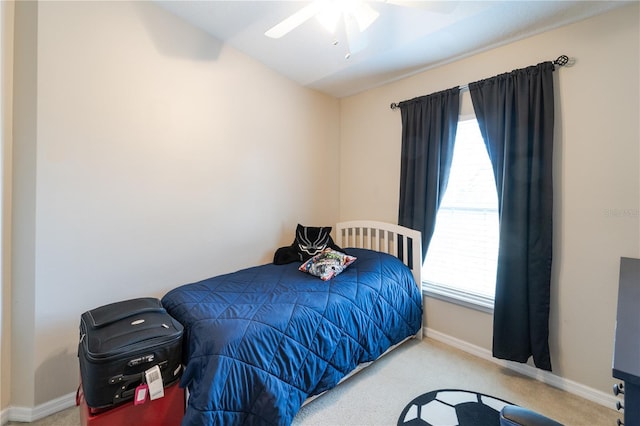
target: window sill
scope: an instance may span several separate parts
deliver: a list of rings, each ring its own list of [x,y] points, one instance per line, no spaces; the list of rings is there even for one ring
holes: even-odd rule
[[[441,286],[427,282],[423,282],[422,289],[424,295],[430,297],[476,310],[493,314],[494,301],[490,298],[472,294],[465,292]]]

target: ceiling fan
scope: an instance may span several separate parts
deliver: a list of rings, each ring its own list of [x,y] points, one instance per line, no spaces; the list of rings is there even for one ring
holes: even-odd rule
[[[314,0],[265,32],[265,36],[276,39],[281,38],[310,19],[316,17],[321,24],[330,34],[335,34],[341,22],[343,22],[348,44],[352,45],[344,57],[348,59],[351,55],[357,35],[363,32],[376,21],[380,13],[368,3],[385,3],[400,6],[426,8],[436,12],[449,13],[456,7],[458,1],[431,1],[387,0],[362,1],[354,0]],[[364,46],[360,42],[357,51]],[[334,44],[339,43],[335,39]]]

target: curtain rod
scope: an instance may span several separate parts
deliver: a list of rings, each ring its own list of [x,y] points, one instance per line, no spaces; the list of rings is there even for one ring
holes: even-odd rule
[[[556,60],[552,61],[553,64],[561,67],[567,65],[570,61],[568,56],[564,55],[560,55]],[[399,104],[400,102],[396,103],[391,103],[389,107],[393,110],[399,108]],[[468,90],[468,84],[463,85],[459,86],[460,91]]]

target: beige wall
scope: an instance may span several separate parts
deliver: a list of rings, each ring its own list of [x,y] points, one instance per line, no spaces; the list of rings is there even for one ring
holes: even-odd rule
[[[10,337],[11,311],[10,307],[11,299],[10,272],[10,230],[8,226],[10,222],[9,206],[10,192],[11,149],[12,131],[13,69],[13,42],[14,2],[0,1],[0,90],[1,94],[0,105],[0,201],[1,208],[0,217],[0,348],[0,413],[9,406],[11,375]]]
[[[34,236],[35,198],[28,195],[33,193],[35,186],[35,162],[34,153],[36,146],[36,117],[37,77],[36,73],[37,55],[37,2],[22,2],[16,2],[15,14],[14,77],[13,129],[13,150],[12,167],[15,173],[12,177],[12,191],[11,216],[20,220],[12,223],[12,235],[16,238],[12,241],[11,276],[11,363],[12,379],[19,376],[20,380],[11,380],[11,400],[14,405],[16,394],[21,394],[26,400],[32,400],[34,395],[33,368],[35,345],[33,334],[35,323],[34,301],[35,297],[34,279],[35,275]]]
[[[74,391],[78,383],[77,349],[79,316],[83,311],[106,303],[139,296],[161,296],[174,286],[271,260],[275,248],[290,243],[296,223],[331,224],[338,218],[339,103],[336,99],[298,86],[149,2],[45,2],[20,4],[15,21],[20,43],[16,53],[16,104],[14,168],[13,357],[13,374],[11,406],[34,407]]]
[[[397,220],[398,187],[401,125],[399,112],[390,110],[390,103],[464,84],[567,54],[576,60],[575,66],[557,71],[557,119],[555,141],[555,229],[550,341],[554,374],[609,394],[613,381],[611,377],[612,347],[616,309],[619,260],[621,256],[640,257],[639,94],[639,4],[635,3],[604,15],[484,52],[345,99],[341,100],[341,179],[340,218],[344,220],[364,217],[389,221]],[[428,328],[486,349],[491,347],[491,315],[428,298],[426,306],[426,320]]]

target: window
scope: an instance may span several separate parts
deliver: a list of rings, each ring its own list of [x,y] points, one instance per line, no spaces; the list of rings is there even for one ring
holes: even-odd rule
[[[437,215],[435,229],[423,267],[423,277],[427,294],[484,310],[492,310],[495,291],[499,231],[498,220],[498,203],[493,170],[477,123],[476,118],[459,122],[448,186]]]

